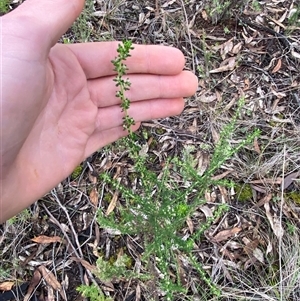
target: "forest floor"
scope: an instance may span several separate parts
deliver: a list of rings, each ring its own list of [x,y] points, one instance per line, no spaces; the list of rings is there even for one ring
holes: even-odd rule
[[[179,48],[186,56],[186,69],[194,72],[199,77],[199,86],[195,95],[187,99],[183,113],[179,116],[146,122],[139,129],[136,143],[146,147],[148,169],[160,176],[163,169],[173,157],[189,161],[199,175],[204,175],[209,168],[213,154],[222,136],[222,129],[232,121],[236,111],[240,111],[227,142],[234,148],[258,129],[260,135],[231,155],[212,175],[213,180],[230,181],[231,185],[212,184],[203,192],[202,201],[188,216],[177,231],[183,237],[191,238],[203,224],[208,225],[201,235],[193,240],[193,247],[188,250],[193,257],[174,247],[175,264],[170,261],[168,272],[170,281],[181,289],[173,288],[172,300],[243,300],[300,301],[300,67],[300,5],[295,0],[236,1],[198,0],[108,0],[88,0],[84,11],[60,42],[65,43],[91,42],[129,39],[138,44],[161,44]],[[155,251],[144,260],[146,229],[139,233],[123,234],[96,221],[97,210],[107,215],[113,211],[117,219],[120,209],[126,206],[122,194],[98,178],[104,172],[135,192],[139,180],[133,163],[121,141],[98,151],[79,166],[73,174],[32,206],[0,227],[0,300],[85,300],[76,289],[79,285],[95,283],[104,295],[97,300],[168,300],[168,296],[161,284],[163,276]],[[126,270],[135,272],[105,279],[95,272],[96,262],[100,257],[114,269],[118,260],[126,255]],[[174,168],[170,173],[172,185],[177,181],[183,190],[187,185]],[[13,9],[23,1],[11,1],[9,9]],[[216,213],[220,205],[227,205],[220,215]],[[191,264],[194,257],[198,265]],[[242,98],[242,108],[238,108]]]

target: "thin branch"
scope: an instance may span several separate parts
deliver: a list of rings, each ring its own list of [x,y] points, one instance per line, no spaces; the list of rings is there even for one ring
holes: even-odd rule
[[[282,263],[282,239],[283,235],[280,235],[279,240],[278,248],[279,264],[280,281],[279,286],[280,297],[280,301],[283,301],[283,282]],[[280,214],[279,219],[281,229],[282,227],[282,217],[284,198],[284,181],[283,179],[281,186],[281,195],[280,210]],[[284,144],[283,153],[282,173],[282,179],[286,178],[285,177],[285,173],[286,153],[286,144]]]

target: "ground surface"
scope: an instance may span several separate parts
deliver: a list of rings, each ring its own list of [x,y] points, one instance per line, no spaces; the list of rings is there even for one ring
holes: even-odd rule
[[[229,143],[236,145],[255,129],[262,131],[252,144],[236,153],[218,169],[214,176],[235,182],[235,187],[212,186],[204,194],[205,203],[192,213],[180,231],[189,236],[212,216],[219,203],[227,204],[229,210],[213,220],[210,226],[195,243],[192,252],[198,258],[206,274],[221,292],[220,297],[212,294],[201,277],[192,269],[181,253],[177,253],[178,265],[184,270],[182,284],[186,292],[174,296],[174,300],[300,300],[300,106],[300,4],[293,0],[237,1],[232,2],[168,0],[144,1],[87,1],[87,7],[75,25],[65,35],[61,42],[76,42],[132,39],[134,43],[148,43],[169,45],[180,48],[186,56],[186,68],[195,72],[200,80],[197,94],[186,101],[185,111],[179,116],[145,123],[138,133],[140,145],[148,145],[147,153],[151,161],[148,167],[159,174],[168,159],[188,153],[195,162],[194,168],[203,174],[208,167],[222,128],[232,120],[239,98],[246,100]],[[123,202],[122,197],[99,179],[100,174],[107,173],[134,190],[137,182],[132,164],[122,143],[117,143],[96,153],[82,164],[75,173],[18,217],[0,227],[0,286],[3,290],[0,300],[23,300],[26,293],[33,300],[84,300],[76,290],[80,284],[96,282],[106,295],[116,300],[167,300],[163,290],[158,285],[159,271],[153,258],[146,264],[140,261],[144,246],[140,235],[120,235],[96,223],[95,213],[97,208],[102,211],[113,210],[117,213]],[[127,269],[133,268],[141,274],[152,274],[152,279],[123,278],[101,281],[92,272],[100,253],[113,264],[124,251],[131,258]],[[10,9],[14,8],[22,1],[12,1]]]

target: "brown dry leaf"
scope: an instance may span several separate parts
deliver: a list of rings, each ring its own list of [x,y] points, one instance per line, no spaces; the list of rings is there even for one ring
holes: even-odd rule
[[[55,236],[51,237],[43,235],[39,235],[41,236],[35,237],[32,239],[31,240],[36,243],[41,244],[46,244],[58,242],[62,243],[61,242],[63,241],[61,237]]]
[[[268,238],[268,243],[266,251],[266,255],[268,255],[271,251],[272,253],[273,248],[272,244]]]
[[[116,171],[113,177],[114,180],[118,178],[119,178],[119,177],[121,174],[121,167],[119,164],[116,169]]]
[[[213,217],[213,213],[212,211],[208,206],[204,205],[202,206],[201,206],[200,210],[203,212],[206,218],[210,218]]]
[[[4,235],[0,235],[0,245],[3,243],[6,238]]]
[[[255,207],[260,207],[264,205],[266,203],[267,203],[272,199],[273,195],[272,193],[269,193],[261,199],[256,205],[255,203]]]
[[[213,198],[211,193],[210,192],[206,190],[205,193],[205,199],[207,203],[209,203],[213,202]]]
[[[243,44],[244,43],[240,42],[234,46],[231,52],[233,54],[238,54],[240,51],[242,47]]]
[[[90,271],[90,272],[95,273],[97,270],[96,266],[94,266],[90,264],[85,260],[75,257],[71,257],[70,259],[76,262],[77,262],[81,263],[83,267]]]
[[[277,72],[281,69],[282,63],[281,59],[279,58],[276,65],[273,69],[272,72],[273,74]]]
[[[267,190],[263,187],[251,184],[251,188],[256,191],[264,194],[267,193]]]
[[[293,50],[291,50],[291,55],[295,58],[299,60],[300,60],[300,53],[297,52]]]
[[[253,184],[271,184],[275,185],[276,184],[280,185],[282,181],[282,178],[278,177],[279,178],[269,179],[270,178],[259,180],[253,180],[248,182],[248,183]]]
[[[230,110],[237,102],[238,99],[241,99],[238,94],[236,94],[232,96],[232,98],[228,104],[227,103],[223,110],[226,111]]]
[[[272,229],[274,233],[278,239],[281,239],[284,234],[284,229],[283,229],[277,216],[275,214],[273,217],[270,211],[270,207],[269,202],[268,202],[264,204],[265,212],[266,210],[266,215],[268,219]]]
[[[220,67],[227,66],[228,64],[230,65],[232,64],[233,66],[233,61],[235,64],[236,57],[230,57],[224,60],[220,63]]]
[[[165,8],[171,5],[175,2],[177,1],[175,0],[171,0],[169,1],[168,1],[161,6],[161,7]]]
[[[245,91],[249,89],[250,85],[250,81],[247,77],[244,81],[244,87],[243,91]]]
[[[255,137],[253,142],[254,150],[259,154],[261,154],[261,151],[259,146],[257,137]]]
[[[274,23],[280,27],[284,30],[286,29],[286,26],[281,23],[285,20],[285,19],[287,15],[288,11],[287,9],[282,16],[281,16],[279,20],[277,20],[271,17],[269,19],[274,22]]]
[[[233,48],[233,38],[231,38],[231,39],[222,44],[222,48],[220,49],[220,53],[223,60],[226,58],[226,54],[230,52]]]
[[[242,31],[242,35],[245,41],[245,43],[248,47],[252,44],[249,44],[253,41],[254,37],[247,37]],[[254,46],[253,48],[255,49]]]
[[[206,89],[206,82],[202,79],[200,79],[198,83],[199,87],[202,87],[200,88]]]
[[[258,239],[254,239],[256,240],[251,241],[247,239],[247,241],[245,238],[241,240],[246,244],[244,248],[244,252],[251,258],[253,255],[253,251],[257,248],[259,244],[259,240]]]
[[[188,127],[188,129],[192,134],[196,134],[198,129],[197,123],[197,119],[195,118],[194,118],[192,125]]]
[[[217,90],[215,92],[217,100],[219,103],[223,100],[223,93],[222,93]]]
[[[47,291],[47,301],[55,301],[54,293],[53,288],[48,286]]]
[[[186,222],[187,224],[191,234],[193,234],[194,228],[193,222],[192,221],[190,217],[187,217]]]
[[[218,185],[218,188],[220,192],[222,199],[221,203],[222,202],[223,203],[227,203],[229,198],[228,192],[226,188],[222,186]],[[223,174],[219,175],[222,179],[223,177],[224,174],[224,176],[225,178],[225,174],[227,174],[231,172],[232,171],[226,171],[228,172],[224,172]]]
[[[289,187],[293,182],[296,178],[300,176],[300,171],[296,171],[298,172],[294,172],[288,175],[284,178],[283,189],[285,189]]]
[[[147,154],[149,149],[149,145],[148,142],[144,144],[143,144],[139,152],[139,156],[142,157],[146,157]]]
[[[139,283],[138,283],[136,287],[135,297],[135,301],[140,301],[141,299],[141,289]]]
[[[206,11],[204,10],[201,11],[202,18],[206,21],[208,20],[208,16]]]
[[[93,174],[90,170],[88,174],[89,179],[92,184],[96,184],[97,182],[97,177],[94,175]]]
[[[38,269],[42,275],[47,284],[53,288],[54,290],[58,291],[64,300],[67,300],[61,285],[56,278],[54,274],[43,265],[42,265],[38,267]]]
[[[234,227],[234,228],[226,230],[221,231],[213,237],[212,238],[213,241],[216,242],[220,242],[225,240],[229,238],[234,236],[242,230],[242,228],[240,227]]]
[[[225,248],[221,248],[220,252],[221,252],[223,256],[229,258],[232,262],[239,258],[240,257],[239,255],[234,253],[235,252],[231,252]]]
[[[110,202],[106,212],[105,215],[107,216],[115,209],[117,202],[119,193],[120,192],[116,191],[113,196]]]
[[[272,116],[271,120],[282,124],[284,123],[288,123],[292,124],[294,123],[292,119],[290,118],[286,119],[282,119],[275,116],[275,115],[273,116]]]
[[[217,96],[214,92],[213,95],[211,92],[207,92],[203,94],[199,97],[199,101],[201,101],[203,103],[210,103],[216,100],[217,100]]]
[[[96,11],[92,13],[92,15],[99,18],[100,16],[101,18],[106,16],[107,14],[107,12],[105,11]]]
[[[216,130],[212,124],[211,123],[210,129],[211,127],[211,130],[213,141],[215,145],[217,144],[220,138],[220,136],[218,132]]]
[[[3,291],[10,291],[15,283],[15,282],[10,281],[7,281],[0,283],[0,290]]]
[[[96,207],[98,206],[99,198],[99,194],[95,186],[91,191],[89,197],[92,204]]]
[[[33,276],[31,280],[26,294],[23,301],[28,301],[31,297],[31,295],[32,293],[39,283],[41,279],[41,274],[39,270],[37,268],[34,272]]]
[[[272,106],[274,109],[278,104],[279,102],[282,98],[287,97],[287,93],[280,91],[276,91],[272,86],[270,87],[272,94],[274,94],[277,98]]]
[[[197,153],[197,171],[198,175],[202,176],[207,169],[209,165],[209,154],[205,152],[199,152],[199,156]]]
[[[217,175],[213,177],[212,176],[212,180],[217,181],[222,179],[232,172],[233,171],[229,170],[227,171],[226,171],[221,174]]]
[[[94,243],[87,243],[88,246],[92,248],[92,253],[98,258],[100,257],[99,250],[98,251],[98,246],[99,242],[97,243],[95,239]]]
[[[219,68],[214,69],[208,72],[211,73],[219,73],[228,71],[232,71],[235,67],[236,63],[236,59],[235,57],[231,57],[227,59],[226,59]]]
[[[253,251],[253,255],[259,262],[264,263],[264,257],[263,253],[259,248],[255,248]]]

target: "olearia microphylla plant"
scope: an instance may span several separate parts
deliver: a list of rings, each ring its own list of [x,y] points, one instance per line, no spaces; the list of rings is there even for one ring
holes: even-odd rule
[[[134,143],[130,136],[125,142],[128,147],[130,157],[133,161],[135,176],[138,180],[138,184],[134,190],[127,187],[106,173],[100,175],[101,181],[105,183],[114,191],[118,191],[122,198],[122,203],[115,212],[106,217],[100,210],[97,219],[101,228],[117,230],[120,234],[140,237],[142,241],[143,251],[140,258],[145,267],[154,257],[156,266],[160,272],[160,276],[155,283],[165,295],[165,301],[172,301],[179,300],[178,297],[189,292],[182,282],[180,275],[180,267],[178,263],[178,254],[183,257],[205,285],[203,294],[216,297],[220,297],[221,291],[218,286],[204,269],[200,260],[193,253],[194,246],[201,242],[203,235],[230,207],[225,204],[220,203],[216,205],[212,216],[208,217],[189,235],[185,237],[182,230],[185,226],[187,220],[198,208],[206,203],[205,193],[218,185],[225,187],[232,187],[233,183],[223,180],[214,180],[214,176],[220,167],[232,156],[244,146],[252,142],[254,138],[258,136],[258,131],[251,132],[237,145],[232,145],[232,136],[236,129],[236,122],[245,100],[241,99],[238,105],[237,111],[228,125],[224,127],[220,134],[220,139],[214,150],[209,166],[204,174],[200,175],[195,167],[194,158],[191,154],[192,149],[186,149],[187,153],[180,157],[168,158],[158,177],[157,172],[149,169],[148,157],[139,152],[139,145]],[[186,183],[184,189],[181,183],[177,183],[172,176],[173,171]],[[145,268],[146,276],[152,277],[153,273]],[[198,290],[203,289],[199,286]]]
[[[114,79],[116,83],[116,87],[119,87],[119,89],[116,93],[116,97],[118,97],[121,101],[120,106],[125,115],[123,118],[123,128],[128,131],[130,136],[132,133],[131,126],[135,124],[135,122],[133,118],[129,116],[128,111],[130,107],[130,101],[125,95],[125,91],[130,89],[131,84],[128,78],[126,80],[124,77],[128,69],[125,63],[126,59],[131,56],[129,52],[135,48],[132,45],[132,41],[128,40],[124,40],[119,44],[117,49],[118,55],[112,62],[115,68],[113,69],[118,73]]]

